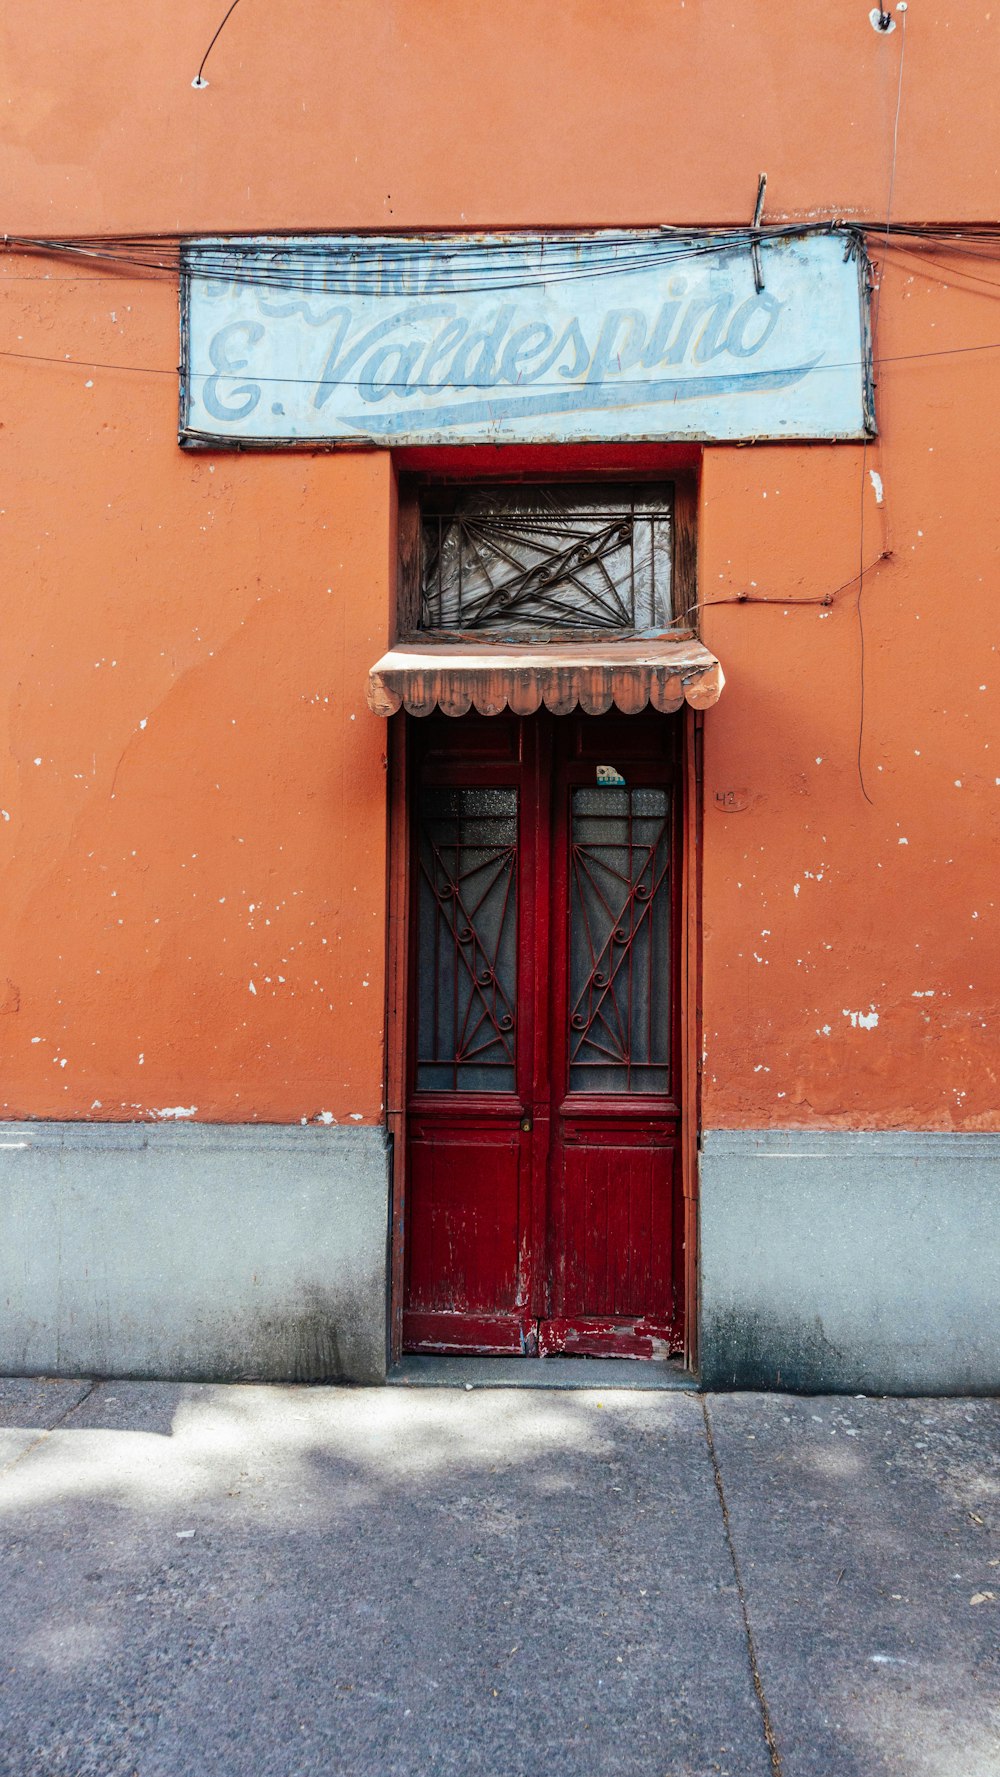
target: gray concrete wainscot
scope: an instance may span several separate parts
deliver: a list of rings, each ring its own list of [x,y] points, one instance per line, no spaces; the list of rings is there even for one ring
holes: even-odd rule
[[[898,1394],[989,1394],[1000,1390],[1000,1135],[907,1132],[711,1130],[702,1139],[700,1212],[702,1385],[707,1388]]]
[[[389,1149],[384,1129],[269,1125],[174,1125],[20,1122],[0,1124],[0,1374],[13,1375],[170,1377],[180,1379],[380,1382],[385,1379]]]

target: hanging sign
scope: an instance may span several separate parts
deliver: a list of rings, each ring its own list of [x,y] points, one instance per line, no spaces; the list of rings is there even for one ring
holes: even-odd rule
[[[192,446],[392,445],[637,440],[853,439],[874,432],[867,304],[867,264],[853,233],[826,230],[761,240],[757,282],[749,243],[648,231],[586,235],[265,238],[193,242],[186,248],[182,276],[181,441]]]

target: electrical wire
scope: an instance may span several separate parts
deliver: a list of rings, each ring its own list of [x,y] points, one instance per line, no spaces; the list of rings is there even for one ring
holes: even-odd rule
[[[200,88],[209,84],[202,79],[204,68],[212,49],[222,32],[231,15],[241,0],[233,0],[210,41],[201,61],[195,78],[192,84],[195,88]]]
[[[45,237],[5,235],[0,243],[7,252],[51,256],[163,277],[187,275],[275,290],[353,296],[407,294],[385,288],[420,267],[420,294],[493,292],[645,270],[828,232],[844,236],[849,257],[865,252],[867,239],[878,238],[884,259],[893,245],[923,258],[936,253],[996,263],[1000,258],[1000,223],[937,224],[895,223],[891,218],[898,148],[906,22],[903,12],[889,188],[884,225],[844,219],[730,227],[565,231],[540,236],[529,231],[455,235],[355,235],[331,243],[329,235],[275,232],[263,248],[260,236],[196,237],[170,233]],[[857,772],[867,801],[862,758],[865,712],[863,596],[865,575],[892,553],[886,548],[870,563],[864,563],[864,508],[868,439],[863,446],[858,573],[831,593],[804,600],[773,600],[742,593],[706,604],[829,604],[856,584],[862,658]],[[179,369],[0,349],[0,357],[55,365],[175,377]],[[1000,350],[1000,340],[877,357],[877,367]],[[229,375],[257,383],[318,384],[323,378],[269,377],[234,371]],[[239,1],[233,0],[201,60],[199,82],[210,51]],[[876,353],[882,279],[880,271],[873,314],[873,349]],[[379,389],[440,390],[441,384],[397,384],[379,383]],[[814,366],[814,370],[862,369],[860,360]],[[502,255],[512,260],[532,254],[513,279]],[[429,253],[439,265],[438,283],[426,275]],[[643,388],[643,379],[618,378],[614,385]],[[531,387],[566,389],[566,383],[537,382]],[[29,281],[76,282],[80,279],[33,278]],[[468,383],[447,386],[483,389],[484,384]],[[337,378],[342,387],[368,386]],[[572,263],[586,249],[587,264]]]
[[[12,348],[0,348],[0,358],[64,366],[176,377],[182,367],[124,363],[18,351]],[[230,380],[271,385],[357,388],[370,386],[367,379],[326,378],[321,374],[312,377],[270,376],[248,370],[198,371],[186,368],[187,376],[203,380],[216,376]],[[493,388],[499,393],[504,390],[553,389],[565,392],[573,386],[570,382],[540,380],[530,384],[489,385],[479,382],[398,382],[388,379],[375,385],[379,393],[400,390],[411,392],[441,393],[444,389],[475,390],[488,395]],[[976,344],[939,348],[928,351],[887,355],[879,359],[879,368],[900,363],[911,363],[961,355],[1000,351],[1000,340]],[[816,364],[809,367],[810,376],[823,371],[862,370],[864,363],[859,359]],[[617,376],[612,386],[641,390],[649,385],[645,379]],[[791,374],[803,366],[784,365],[775,368],[774,374]]]
[[[644,231],[538,234],[371,236],[273,235],[265,248],[260,238],[115,235],[49,238],[7,235],[1,244],[9,251],[54,256],[94,265],[113,265],[158,276],[188,275],[254,288],[357,297],[413,294],[418,271],[420,295],[503,292],[679,266],[685,262],[803,238],[823,231],[843,236],[849,257],[865,251],[865,241],[877,231],[860,223],[829,218],[825,221],[695,230],[664,228]],[[884,250],[895,240],[919,251],[944,248],[948,254],[995,262],[1000,258],[1000,224],[895,224],[890,220],[876,232]]]
[[[671,619],[671,627],[685,624],[688,618],[706,608],[751,605],[783,609],[792,606],[815,606],[830,609],[836,604],[839,596],[857,585],[859,576],[856,574],[823,594],[807,597],[770,597],[745,591],[720,597],[697,601]],[[892,552],[888,549],[884,549],[862,568],[862,572],[870,573],[882,562],[891,558]]]
[[[24,237],[5,237],[7,248],[127,266],[144,271],[182,273],[217,282],[324,296],[373,296],[417,294],[405,287],[419,271],[419,294],[487,293],[563,284],[656,269],[752,246],[755,231],[741,230],[716,239],[685,234],[672,240],[659,233],[651,237],[529,237],[521,243],[507,236],[456,242],[455,236],[422,238],[389,247],[383,239],[376,246],[357,236],[336,243],[292,237],[287,247],[262,247],[260,243],[176,242],[167,250],[131,241],[128,250],[110,239],[98,246],[80,241],[29,241]],[[815,226],[796,225],[773,238],[792,239],[816,232]]]

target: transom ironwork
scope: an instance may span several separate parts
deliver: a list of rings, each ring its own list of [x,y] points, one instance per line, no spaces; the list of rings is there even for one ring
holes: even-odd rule
[[[669,488],[644,484],[478,485],[467,489],[444,488],[424,497],[422,509],[421,629],[463,631],[648,633],[663,629],[671,620],[672,505]]]
[[[665,1093],[669,1088],[669,1027],[663,1009],[669,1005],[670,935],[669,884],[669,801],[667,791],[658,788],[602,787],[573,789],[571,815],[569,1079],[570,1091],[622,1093]]]
[[[510,1091],[515,1087],[517,1008],[517,857],[518,793],[516,788],[425,788],[420,795],[419,817],[417,1088],[432,1091]]]

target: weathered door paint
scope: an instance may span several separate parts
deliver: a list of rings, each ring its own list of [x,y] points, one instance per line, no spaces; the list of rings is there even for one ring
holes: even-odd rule
[[[652,712],[640,717],[430,718],[414,725],[409,1095],[404,1343],[410,1349],[664,1356],[682,1345],[682,1242],[675,974],[678,897],[677,724]]]

